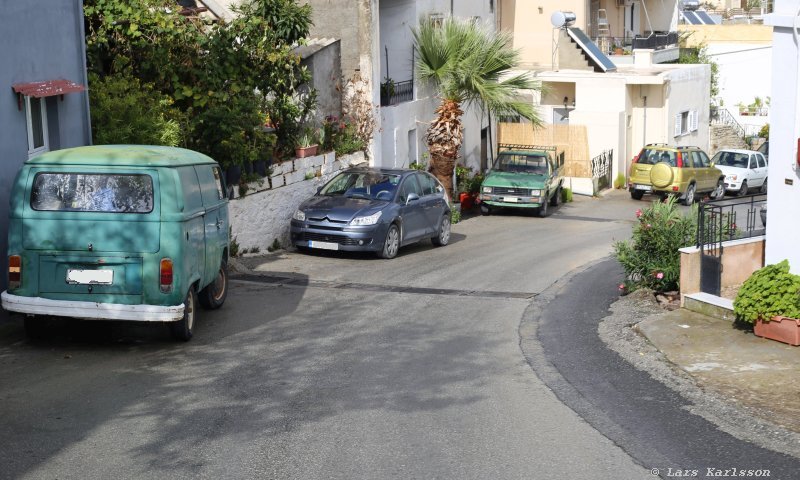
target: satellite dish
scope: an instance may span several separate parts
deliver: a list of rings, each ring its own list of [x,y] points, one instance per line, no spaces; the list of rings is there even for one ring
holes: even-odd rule
[[[573,12],[559,11],[555,11],[551,16],[551,24],[556,28],[567,27],[573,24],[576,20],[576,16]]]

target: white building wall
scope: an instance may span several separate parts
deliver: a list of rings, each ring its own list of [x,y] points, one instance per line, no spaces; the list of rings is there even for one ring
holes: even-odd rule
[[[719,92],[717,104],[728,110],[746,130],[748,134],[757,133],[760,128],[768,122],[768,116],[739,115],[739,109],[737,105],[741,102],[747,105],[753,103],[755,97],[759,97],[765,102],[767,98],[771,96],[772,56],[773,58],[772,46],[766,46],[762,44],[716,43],[708,45],[707,53],[717,64],[719,68]]]
[[[667,106],[665,110],[667,129],[662,129],[667,135],[666,143],[681,146],[696,146],[708,152],[710,144],[709,132],[710,78],[710,66],[705,64],[687,68],[674,69],[668,73],[665,88],[665,95]],[[697,123],[697,130],[675,137],[676,115],[689,110],[695,111],[699,116]],[[697,88],[702,85],[706,88]]]
[[[800,247],[797,242],[800,237],[800,224],[797,211],[800,204],[800,169],[797,165],[797,148],[800,135],[800,105],[798,91],[800,84],[800,53],[793,37],[793,24],[800,9],[800,0],[776,0],[773,14],[765,17],[765,23],[773,26],[772,99],[770,113],[770,149],[768,213],[765,260],[766,264],[774,264],[788,258],[793,273],[800,273]]]

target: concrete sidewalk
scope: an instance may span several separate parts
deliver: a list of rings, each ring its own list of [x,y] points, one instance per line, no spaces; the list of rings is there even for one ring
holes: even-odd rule
[[[732,322],[700,314],[684,309],[652,315],[636,325],[638,330],[661,352],[674,364],[694,377],[701,388],[708,389],[770,422],[800,434],[800,348],[755,336],[752,332],[735,328]]]

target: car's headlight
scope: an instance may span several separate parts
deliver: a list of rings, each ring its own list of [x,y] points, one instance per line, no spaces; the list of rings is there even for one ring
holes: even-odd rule
[[[306,217],[305,213],[301,210],[296,210],[292,217],[294,219],[300,221],[305,221]]]
[[[382,213],[383,212],[379,211],[371,215],[359,217],[354,218],[349,224],[355,226],[374,225],[378,223]]]
[[[736,181],[738,177],[737,175],[729,175],[727,178],[732,181]]]
[[[484,186],[482,189],[484,193],[492,193],[492,187],[488,186]]]
[[[541,194],[541,190],[531,190],[531,196],[533,197],[540,196]]]

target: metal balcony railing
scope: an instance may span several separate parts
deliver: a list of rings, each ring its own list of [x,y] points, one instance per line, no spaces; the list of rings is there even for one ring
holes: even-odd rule
[[[390,80],[385,82],[381,83],[380,92],[380,96],[381,106],[390,106],[413,100],[414,90],[413,80],[398,82]]]
[[[656,50],[665,48],[666,47],[678,44],[678,32],[654,32],[647,36],[638,36],[633,39],[633,49],[652,49]]]

